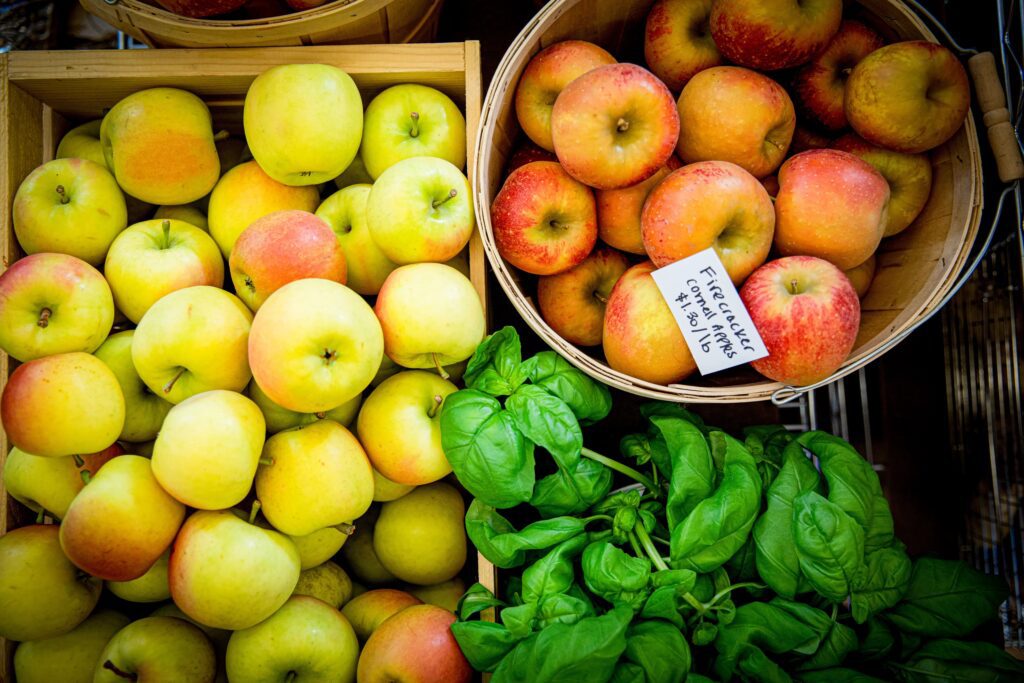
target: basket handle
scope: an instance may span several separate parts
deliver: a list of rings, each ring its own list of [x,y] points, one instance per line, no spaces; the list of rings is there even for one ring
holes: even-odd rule
[[[998,73],[994,56],[991,52],[982,52],[971,57],[967,63],[974,85],[978,103],[983,113],[983,120],[987,130],[989,144],[994,155],[1000,180],[1007,183],[1024,178],[1024,159],[1010,118],[1005,95]]]

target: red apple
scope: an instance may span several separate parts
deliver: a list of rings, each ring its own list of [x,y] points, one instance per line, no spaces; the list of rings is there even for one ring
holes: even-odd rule
[[[683,90],[678,100],[680,128],[677,150],[680,158],[686,163],[715,160],[733,162],[759,178],[773,173],[781,164],[792,139],[796,119],[792,101],[780,85],[766,76],[740,67],[722,66],[704,70],[693,77]]]
[[[630,266],[625,256],[613,249],[597,248],[581,264],[567,271],[554,275],[540,277],[538,281],[537,298],[542,317],[559,335],[571,343],[583,346],[595,346],[601,343],[605,308],[612,289],[619,278]]]
[[[656,266],[663,267],[711,247],[716,251],[734,284],[738,284],[766,260],[771,247],[775,223],[775,211],[769,194],[757,179],[735,164],[719,161],[707,161],[688,165],[672,173],[652,192],[644,206],[642,217],[642,232],[645,249]]]
[[[702,70],[721,64],[722,58],[710,34],[709,22],[713,0],[656,0],[647,17],[644,41],[645,59],[652,72],[665,82],[672,91],[679,91],[693,75]]]
[[[646,261],[632,267],[621,276],[612,291],[606,306],[603,333],[603,351],[610,367],[638,379],[658,384],[672,384],[682,381],[696,370],[696,364],[671,311],[650,274],[655,268],[652,262]]]
[[[578,77],[597,67],[613,64],[617,61],[610,53],[595,44],[579,40],[567,40],[549,46],[533,57],[524,70],[517,85],[515,96],[516,113],[520,126],[529,138],[540,147],[549,151],[554,150],[551,132],[551,118],[552,108],[559,94],[567,85]]]
[[[506,164],[506,176],[525,164],[535,161],[557,161],[555,154],[538,146],[529,140],[525,140],[519,144],[509,157]]]
[[[853,133],[848,133],[834,143],[834,148],[852,153],[872,165],[888,182],[891,193],[887,223],[883,237],[889,237],[906,229],[917,217],[929,200],[933,176],[931,162],[927,154],[909,154],[886,149],[872,145]]]
[[[877,259],[874,254],[863,263],[851,269],[844,271],[844,273],[850,281],[860,299],[863,299],[867,293],[873,280],[876,268]]]
[[[263,19],[282,15],[287,13],[289,8],[280,0],[249,0],[243,8],[245,13],[246,18],[255,19]]]
[[[159,4],[169,11],[186,17],[199,18],[229,13],[243,6],[248,0],[156,0]]]
[[[710,19],[710,30],[718,49],[726,59],[739,65],[762,70],[775,70],[795,67],[805,63],[821,51],[838,30],[842,15],[842,0],[715,0]]]
[[[596,201],[599,238],[612,247],[635,254],[645,254],[641,231],[641,214],[644,204],[651,192],[670,173],[682,165],[675,156],[670,156],[667,164],[657,171],[652,176],[636,185],[616,190],[600,190],[595,193]]]
[[[679,136],[679,116],[671,93],[665,85],[649,71],[633,64],[613,64],[595,69],[581,76],[564,88],[553,106],[551,121],[554,150],[565,171],[581,182],[599,189],[611,189],[632,186],[651,176],[669,160]]]
[[[344,252],[330,226],[314,214],[298,210],[276,211],[257,220],[242,232],[232,249],[229,261],[231,278],[238,296],[255,312],[273,292],[289,282],[307,278],[320,278],[345,284],[347,272]]]
[[[788,156],[794,156],[799,153],[813,149],[822,149],[832,147],[832,140],[825,136],[810,130],[802,125],[797,125],[794,131],[792,140],[788,152]]]
[[[876,249],[883,235],[887,221],[890,192],[887,182],[870,164],[849,153],[836,150],[825,149],[803,152],[786,161],[779,173],[780,189],[775,202],[776,218],[775,245],[781,255],[810,255],[829,260],[842,270],[862,264]]]
[[[845,112],[851,126],[863,139],[886,148],[908,153],[920,153],[941,145],[952,137],[963,123],[970,106],[970,87],[965,70],[955,55],[940,45],[923,41],[906,41],[885,46],[865,57],[853,70],[847,82]]]
[[[297,11],[301,11],[318,7],[325,4],[329,0],[286,0],[287,4],[293,9]]]
[[[549,275],[565,271],[582,262],[592,250],[597,238],[596,210],[593,193],[590,189],[567,174],[557,162],[537,161],[522,166],[510,175],[495,198],[491,208],[492,227],[499,254],[514,266],[532,274]]]
[[[847,277],[829,261],[809,256],[793,256],[769,262],[753,273],[742,287],[740,296],[769,353],[767,357],[750,363],[753,368],[770,379],[795,386],[812,384],[829,376],[843,364],[853,347],[860,323],[860,307],[856,292]]]
[[[359,658],[357,676],[359,683],[389,683],[396,680],[405,683],[469,683],[473,671],[460,649],[449,627],[456,621],[453,613],[433,605],[415,605],[400,611],[379,625],[366,642]]]
[[[828,130],[837,131],[848,126],[844,108],[844,98],[847,79],[853,68],[866,56],[883,45],[884,41],[880,35],[860,22],[854,21],[842,21],[839,30],[825,49],[795,74],[792,83],[796,105],[811,119]]]

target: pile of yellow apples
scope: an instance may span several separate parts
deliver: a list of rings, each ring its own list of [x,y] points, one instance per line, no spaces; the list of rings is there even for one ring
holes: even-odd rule
[[[0,417],[12,447],[3,467],[3,484],[10,495],[40,515],[35,523],[0,536],[0,636],[20,643],[13,658],[18,682],[172,680],[177,682],[467,680],[471,671],[449,631],[467,553],[462,494],[443,480],[451,471],[440,445],[439,412],[457,374],[485,334],[485,317],[463,253],[475,226],[467,178],[465,116],[446,94],[421,84],[385,88],[365,107],[354,79],[336,66],[294,63],[268,69],[252,82],[244,102],[244,139],[216,131],[208,106],[195,94],[172,88],[147,89],[122,98],[103,118],[72,129],[61,141],[55,157],[26,176],[13,199],[14,232],[25,255],[0,275],[0,348],[19,363],[3,390]]]

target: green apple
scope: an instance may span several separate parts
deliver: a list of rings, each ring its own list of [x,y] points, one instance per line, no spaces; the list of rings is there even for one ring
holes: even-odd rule
[[[378,510],[372,508],[368,513],[354,522],[355,531],[341,549],[347,566],[356,577],[372,585],[378,585],[394,581],[397,577],[388,570],[380,561],[374,549],[374,527],[378,514]]]
[[[395,163],[382,173],[372,186],[367,206],[367,222],[372,238],[388,258],[397,263],[444,262],[458,255],[468,243],[475,225],[469,182],[460,170],[448,161],[432,157],[412,157]]]
[[[407,588],[408,592],[427,604],[432,604],[443,608],[451,612],[455,612],[460,600],[466,592],[465,582],[460,577],[456,577],[451,580],[428,586],[419,586],[411,585]]]
[[[413,490],[416,487],[412,485],[400,484],[388,479],[375,470],[373,470],[374,486],[373,502],[386,502],[397,499]]]
[[[400,499],[382,504],[379,518],[374,528],[374,550],[381,563],[401,580],[417,585],[431,585],[450,580],[458,574],[466,561],[465,505],[458,491],[447,483],[437,482],[416,489]]]
[[[356,184],[344,188],[328,197],[316,211],[316,215],[323,219],[334,231],[345,255],[347,267],[347,285],[358,293],[369,296],[376,295],[387,276],[397,267],[374,242],[366,222],[366,212],[371,186],[367,184]]]
[[[273,434],[288,429],[314,423],[319,420],[324,419],[335,421],[344,426],[348,427],[357,415],[363,397],[359,395],[331,410],[318,413],[302,413],[286,409],[273,402],[259,387],[256,382],[250,382],[247,391],[249,396],[261,410],[265,419],[267,432]]]
[[[17,360],[24,362],[49,355],[78,351],[92,352],[100,345],[110,331],[114,318],[114,304],[110,288],[101,273],[80,259],[65,254],[39,253],[17,260],[0,275],[0,347]]]
[[[356,682],[356,668],[359,655],[359,645],[355,634],[347,619],[336,609],[321,601],[307,596],[291,597],[275,614],[256,626],[235,632],[229,642],[226,657],[226,671],[231,683],[306,683],[325,682],[352,683]]]
[[[306,570],[320,565],[336,555],[346,542],[354,531],[354,525],[340,525],[320,529],[304,536],[290,536],[299,554],[301,569]]]
[[[435,368],[460,362],[470,357],[485,335],[486,323],[479,296],[470,281],[455,269],[439,263],[424,263],[404,266],[395,270],[387,279],[376,300],[375,311],[384,334],[385,353],[398,364],[410,368]]]
[[[92,683],[95,667],[105,647],[114,634],[130,623],[130,618],[111,610],[97,610],[77,627],[62,635],[20,643],[15,651],[13,660],[15,680],[21,683]]]
[[[151,88],[132,93],[113,106],[102,121],[100,135],[107,164],[125,193],[149,203],[159,205],[173,205],[186,204],[199,199],[211,191],[220,176],[220,164],[214,137],[211,114],[206,104],[193,93],[173,88]]]
[[[358,152],[363,124],[363,106],[359,90],[350,76],[337,67],[321,64],[289,64],[272,67],[260,74],[249,87],[244,103],[243,120],[245,135],[254,158],[270,177],[284,184],[298,186],[315,185],[330,181],[342,173],[350,164]]]
[[[420,156],[437,157],[446,160],[461,169],[466,164],[466,123],[463,114],[447,95],[431,87],[418,84],[402,84],[388,88],[376,96],[366,108],[362,143],[360,151],[368,173],[373,178],[378,178],[387,168],[404,159]]]
[[[104,273],[110,285],[117,308],[132,322],[138,323],[149,308],[168,293],[193,286],[202,285],[221,287],[224,282],[224,263],[218,247],[208,233],[187,222],[166,218],[143,221],[128,228],[115,239],[106,257]]]
[[[32,641],[56,636],[67,633],[83,622],[97,604],[102,588],[102,581],[85,574],[69,561],[61,549],[58,528],[54,525],[41,525],[37,524],[11,530],[0,538],[0,618],[0,637],[18,641]]]
[[[149,460],[139,455],[122,455],[107,461],[72,502],[60,527],[60,543],[66,555],[76,565],[94,576],[113,581],[128,581],[144,575],[159,559],[174,539],[185,515],[185,507],[162,489],[153,474]]]
[[[327,561],[320,565],[302,571],[293,594],[298,595],[307,595],[319,599],[335,608],[340,608],[351,598],[352,590],[352,582],[345,570],[333,562]]]
[[[94,683],[123,683],[126,679],[144,683],[148,681],[177,681],[193,683],[213,683],[216,675],[216,660],[212,643],[198,627],[186,621],[171,617],[148,617],[130,623],[115,634],[107,644],[95,666]]]
[[[98,452],[112,445],[123,428],[125,413],[124,399],[115,375],[104,363],[90,354],[74,352],[42,357],[22,364],[12,373],[0,398],[0,420],[10,442],[15,446],[34,455],[52,457]]]
[[[155,303],[138,324],[132,344],[132,360],[140,377],[155,394],[176,404],[195,394],[215,389],[242,391],[251,378],[247,350],[252,315],[241,300],[223,290],[208,286],[194,286],[172,292]]]
[[[178,618],[186,621],[200,628],[213,644],[216,650],[221,652],[226,649],[227,644],[231,634],[228,630],[211,627],[195,620],[183,612],[172,600],[161,605],[150,614],[151,617],[161,616]]]
[[[194,512],[186,521],[178,535],[170,558],[169,579],[172,598],[181,610],[197,621],[212,627],[234,630],[249,628],[264,620],[280,608],[292,593],[300,575],[300,558],[293,542],[286,535],[253,524],[231,510]]]
[[[149,441],[155,438],[167,414],[173,405],[152,391],[138,375],[132,357],[132,347],[135,331],[127,330],[109,336],[93,354],[108,366],[114,374],[121,388],[125,403],[125,414],[124,425],[118,438],[133,443]],[[140,455],[146,454],[130,448],[130,452]]]
[[[276,434],[267,440],[255,479],[256,492],[266,519],[278,530],[292,536],[303,536],[322,528],[350,522],[367,511],[372,501],[373,491],[372,470],[362,446],[349,430],[334,421],[324,420]]]
[[[66,158],[76,158],[87,159],[106,168],[106,163],[100,138],[100,131],[102,119],[82,124],[73,128],[64,135],[57,147],[55,158],[59,159]]]
[[[193,204],[188,204],[184,205],[165,205],[158,207],[152,219],[170,219],[179,220],[190,224],[204,231],[209,232],[208,220],[205,213]]]
[[[212,510],[226,509],[241,502],[251,489],[265,439],[266,429],[263,415],[254,402],[239,393],[223,390],[212,390],[195,395],[174,406],[166,417],[155,443],[152,458],[153,473],[162,487],[178,500],[193,508]]]
[[[45,457],[29,454],[15,447],[8,454],[3,466],[3,485],[9,495],[36,513],[44,511],[59,519],[64,518],[72,501],[85,484],[86,479],[91,478],[105,462],[124,453],[122,447],[115,442],[112,446],[98,453],[86,455],[54,457]]]
[[[375,470],[392,482],[413,486],[431,483],[444,477],[452,471],[441,445],[440,419],[443,400],[459,388],[435,372],[412,370],[398,373],[382,382],[367,398],[358,416],[357,429],[358,435]],[[394,429],[397,424],[402,425],[402,429]]]
[[[356,184],[372,184],[373,179],[367,171],[362,159],[361,155],[357,154],[353,160],[341,175],[334,179],[335,186],[340,189]]]
[[[293,411],[311,413],[327,411],[337,407],[362,393],[378,369],[384,345],[381,327],[374,312],[362,297],[344,285],[324,279],[305,279],[288,283],[273,293],[261,307],[253,322],[248,349],[249,361],[255,381],[272,401]]]
[[[378,589],[368,591],[352,599],[342,608],[342,612],[351,623],[360,641],[365,642],[379,625],[395,614],[406,608],[423,603],[418,598],[405,591],[393,589]]]
[[[129,581],[107,581],[106,586],[109,591],[121,599],[132,602],[141,603],[161,602],[170,598],[168,578],[169,548],[160,557],[154,565],[141,576]]]
[[[52,160],[35,169],[22,182],[15,195],[12,212],[15,233],[24,253],[55,252],[75,256],[94,266],[102,264],[111,242],[127,225],[127,210],[123,194],[113,176],[105,167],[86,159],[71,158]]]

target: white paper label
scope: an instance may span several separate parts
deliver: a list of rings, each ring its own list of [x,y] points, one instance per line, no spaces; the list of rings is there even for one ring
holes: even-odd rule
[[[706,375],[765,357],[768,352],[719,257],[712,247],[652,272],[652,276],[669,306],[702,375]]]

